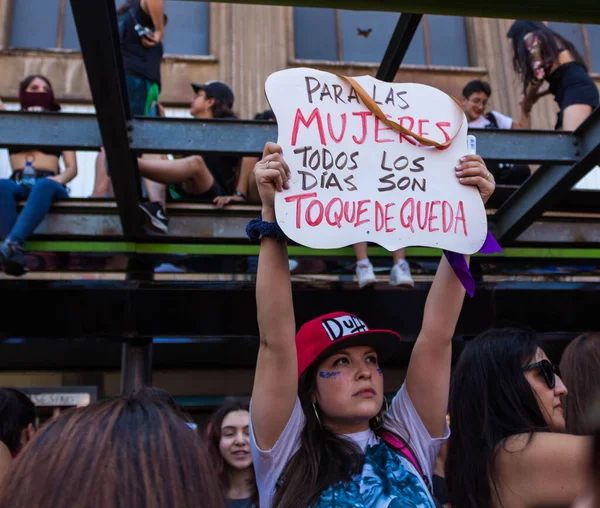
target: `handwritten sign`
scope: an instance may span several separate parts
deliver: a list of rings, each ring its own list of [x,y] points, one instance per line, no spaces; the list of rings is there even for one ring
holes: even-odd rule
[[[389,250],[416,245],[442,248],[465,254],[477,252],[485,242],[487,223],[484,206],[475,187],[461,185],[455,175],[455,168],[461,156],[467,154],[467,124],[462,110],[450,96],[433,87],[411,83],[385,83],[368,76],[353,78],[387,117],[417,135],[440,144],[453,140],[449,145],[440,147],[429,146],[388,126],[372,112],[349,82],[333,74],[306,68],[296,68],[273,73],[266,82],[266,94],[278,122],[278,139],[292,174],[289,189],[277,194],[275,205],[279,225],[289,238],[303,245],[315,248],[337,248],[365,241],[374,242]]]

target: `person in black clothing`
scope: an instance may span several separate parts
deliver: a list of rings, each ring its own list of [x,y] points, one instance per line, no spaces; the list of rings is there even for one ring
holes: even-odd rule
[[[212,202],[216,196],[234,195],[241,157],[218,154],[209,152],[204,154],[173,160],[156,160],[138,159],[141,176],[169,187],[165,198],[142,203],[140,206],[148,217],[147,229],[160,233],[168,233],[168,220],[165,199],[187,199]],[[221,81],[211,81],[204,84],[191,83],[195,95],[190,105],[190,113],[196,118],[205,120],[216,119],[236,119],[233,109],[234,95],[230,87]]]
[[[119,31],[122,52],[131,111],[134,116],[149,115],[152,102],[157,102],[161,84],[160,66],[164,51],[163,42],[166,17],[164,13],[164,0],[129,0],[118,9]]]
[[[163,40],[167,18],[164,12],[164,0],[127,0],[118,10],[119,33],[125,71],[126,84],[132,116],[156,116],[161,86],[161,63],[164,52]],[[144,185],[151,200],[159,200],[164,192],[162,186],[150,180],[144,179]],[[105,153],[101,151],[98,157],[97,165],[105,166]],[[156,159],[157,155],[144,155],[143,158]]]

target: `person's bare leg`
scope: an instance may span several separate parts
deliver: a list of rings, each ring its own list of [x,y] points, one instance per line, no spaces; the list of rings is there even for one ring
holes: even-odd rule
[[[368,246],[367,242],[362,242],[360,243],[354,244],[353,247],[355,254],[357,262],[358,261],[368,260]]]
[[[167,156],[163,154],[143,154],[138,160],[138,165],[142,178],[143,184],[145,188],[150,202],[159,202],[165,211],[166,209],[166,186],[164,183],[147,178],[144,178],[144,174],[142,170],[142,165],[147,161],[152,161],[160,163],[165,163],[170,162]]]
[[[192,192],[196,194],[201,194],[209,190],[214,185],[214,179],[201,156],[192,156],[181,159],[173,160],[159,160],[143,158],[138,160],[140,172],[143,177],[163,184],[171,184],[186,183],[186,187]]]
[[[575,104],[567,107],[563,112],[563,123],[562,130],[567,131],[573,131],[577,129],[586,118],[590,115],[592,111],[592,107],[588,105],[582,104]]]
[[[114,194],[111,179],[107,172],[106,163],[106,159],[103,147],[98,154],[95,163],[95,179],[93,191],[91,197],[96,198],[114,197]]]
[[[400,261],[406,259],[405,253],[405,249],[404,248],[394,251],[392,254],[394,264],[396,264]]]
[[[368,246],[367,242],[362,242],[353,245],[353,247],[357,261],[356,266],[356,275],[360,289],[376,282],[376,278],[371,264],[368,258]]]
[[[414,287],[414,283],[410,271],[410,267],[405,258],[405,249],[404,248],[396,250],[392,254],[394,264],[391,271],[390,278],[390,285],[395,286],[399,286]]]
[[[144,183],[148,196],[149,202],[159,202],[165,211],[166,209],[166,197],[167,187],[165,184],[153,181],[148,179],[144,179]]]

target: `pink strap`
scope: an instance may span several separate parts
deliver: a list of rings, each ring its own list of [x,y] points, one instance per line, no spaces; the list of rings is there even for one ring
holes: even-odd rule
[[[380,435],[383,440],[388,444],[394,448],[401,454],[410,461],[424,481],[428,488],[431,488],[430,484],[428,479],[423,472],[415,456],[411,450],[404,441],[398,436],[390,432],[386,431],[382,431]]]

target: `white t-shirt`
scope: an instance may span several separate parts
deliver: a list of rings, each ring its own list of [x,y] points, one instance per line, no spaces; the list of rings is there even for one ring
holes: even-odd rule
[[[335,487],[325,490],[316,506],[321,507],[336,505],[346,507],[347,498],[352,498],[352,506],[377,507],[399,506],[399,502],[406,501],[402,506],[412,506],[420,508],[431,508],[435,506],[425,483],[414,466],[405,457],[392,452],[388,453],[388,449],[371,430],[344,436],[354,441],[367,457],[361,473],[343,487]],[[277,482],[289,461],[300,447],[302,432],[306,421],[298,398],[291,416],[283,432],[271,450],[260,450],[257,445],[250,420],[250,441],[261,508],[271,508]],[[441,445],[451,434],[447,424],[442,438],[432,439],[420,419],[411,401],[404,384],[391,403],[384,428],[401,437],[408,443],[418,462],[431,483],[433,467]],[[381,463],[377,461],[383,457],[383,461],[393,462],[384,472]],[[333,503],[328,502],[333,495]],[[372,452],[373,460],[369,457]]]
[[[499,129],[511,129],[513,122],[512,118],[502,114],[496,111],[492,111],[492,113],[496,119],[497,124]],[[485,115],[480,115],[478,119],[472,122],[468,122],[468,126],[472,128],[485,128],[492,123],[487,119]]]

